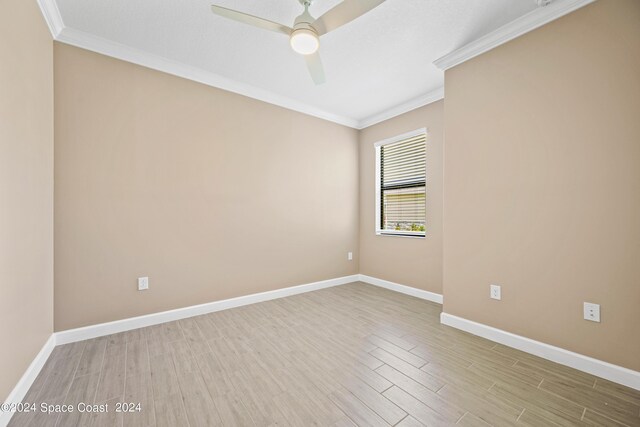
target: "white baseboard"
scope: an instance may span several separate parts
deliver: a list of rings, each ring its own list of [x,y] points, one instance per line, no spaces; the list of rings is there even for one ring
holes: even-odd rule
[[[640,390],[640,372],[609,363],[521,336],[443,312],[441,316],[441,323],[499,343],[540,357],[626,386]]]
[[[21,403],[25,396],[46,362],[54,348],[56,344],[56,339],[55,334],[51,334],[41,349],[11,392],[5,401],[5,403]],[[8,412],[0,411],[0,426],[7,426],[14,413],[15,412]]]
[[[59,345],[103,336],[167,322],[251,304],[285,297],[358,281],[360,276],[358,274],[290,287],[223,300],[156,313],[104,323],[68,330],[56,332],[56,343]]]
[[[443,295],[419,289],[377,278],[361,274],[359,275],[359,280],[363,282],[398,292],[440,304],[443,304]]]
[[[7,398],[5,403],[17,403],[21,402],[46,362],[55,346],[117,333],[139,328],[223,310],[308,292],[354,282],[360,280],[359,274],[347,276],[259,293],[187,307],[105,323],[69,330],[57,332],[52,334]],[[7,426],[14,412],[0,412],[0,427]]]
[[[359,281],[437,303],[442,304],[443,295],[422,290],[361,274],[348,276],[234,298],[157,313],[59,332],[52,334],[7,398],[5,403],[21,402],[56,345],[64,344],[103,336],[138,328],[265,301]],[[446,313],[441,313],[441,323],[570,367],[640,390],[640,372],[635,371],[566,350]],[[0,427],[7,425],[13,414],[12,412],[0,412]]]

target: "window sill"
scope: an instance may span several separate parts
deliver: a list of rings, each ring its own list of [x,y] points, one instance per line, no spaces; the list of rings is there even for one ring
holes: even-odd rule
[[[418,239],[422,239],[426,238],[426,234],[410,234],[396,233],[380,232],[376,232],[377,237],[378,236],[389,237],[398,237],[405,238]]]

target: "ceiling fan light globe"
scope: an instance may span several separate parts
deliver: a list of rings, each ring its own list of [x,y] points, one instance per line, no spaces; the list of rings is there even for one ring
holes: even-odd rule
[[[319,46],[319,39],[316,33],[309,29],[303,28],[301,29],[297,29],[291,34],[290,41],[291,46],[294,51],[300,54],[305,55],[309,55],[314,53],[318,50]]]

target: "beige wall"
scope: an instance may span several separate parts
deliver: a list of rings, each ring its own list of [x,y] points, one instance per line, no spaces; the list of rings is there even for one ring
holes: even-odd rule
[[[446,119],[442,100],[358,132],[357,131],[244,97],[64,45],[55,44],[55,209],[55,327],[56,331],[361,272],[369,275],[438,293],[443,293],[443,134],[447,132],[444,276],[445,311],[634,369],[640,369],[640,345],[634,325],[638,323],[640,208],[640,121],[640,57],[640,3],[632,0],[602,0],[446,72]],[[0,95],[0,177],[1,319],[3,324],[19,324],[11,354],[2,352],[0,393],[8,394],[52,329],[52,53],[50,36],[34,3],[11,0],[16,13],[0,19]],[[374,142],[421,127],[428,127],[428,231],[425,240],[374,235]],[[590,323],[580,319],[583,300],[602,304],[602,324]],[[498,303],[487,298],[489,283],[503,285],[503,300]],[[150,291],[137,292],[136,277],[150,275]],[[356,254],[352,263],[345,258],[348,250]]]
[[[601,0],[446,72],[444,255],[444,291],[446,312],[640,371],[640,79],[640,3],[636,0]],[[602,323],[582,321],[583,301],[601,303]],[[502,302],[488,298],[490,282],[502,285]]]
[[[5,0],[0,5],[3,11],[0,15],[0,324],[2,328],[2,348],[0,352],[0,398],[3,402],[52,332],[53,320],[53,73],[52,41],[50,34],[35,1]]]
[[[76,48],[55,43],[55,330],[62,330],[357,273],[358,157],[357,131],[285,109]],[[150,291],[137,292],[138,276],[150,276]],[[354,261],[347,261],[347,251],[354,251]]]
[[[442,214],[443,194],[442,190],[443,124],[443,101],[439,101],[365,129],[360,134],[360,273],[402,284],[437,293],[442,293]],[[376,236],[375,231],[375,143],[422,127],[428,128],[427,151],[427,230],[425,239],[391,236]]]

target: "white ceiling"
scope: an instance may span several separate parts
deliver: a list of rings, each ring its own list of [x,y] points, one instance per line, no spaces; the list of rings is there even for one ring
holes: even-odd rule
[[[433,65],[433,61],[466,44],[537,8],[537,0],[389,0],[362,17],[322,37],[320,50],[328,82],[319,86],[314,85],[306,70],[303,58],[290,49],[286,36],[262,30],[211,14],[209,6],[213,3],[289,25],[303,10],[296,0],[56,0],[65,27],[83,32],[193,67],[282,98],[287,98],[303,105],[357,122],[361,122],[443,87],[443,72]],[[319,16],[337,4],[341,0],[316,0],[310,10],[312,16]]]

